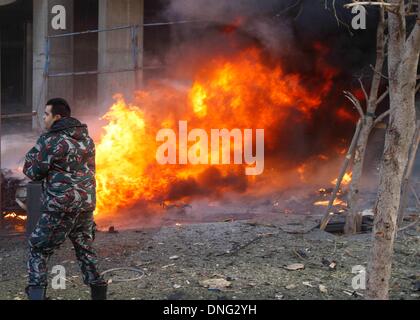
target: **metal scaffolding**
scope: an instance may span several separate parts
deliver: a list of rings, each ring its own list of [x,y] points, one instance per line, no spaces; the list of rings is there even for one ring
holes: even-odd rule
[[[123,26],[106,29],[89,30],[80,32],[75,32],[56,35],[48,36],[46,39],[45,47],[46,57],[44,72],[46,78],[55,77],[77,76],[88,75],[102,74],[111,73],[118,73],[120,72],[135,71],[143,68],[138,66],[138,56],[139,52],[138,43],[138,34],[140,26],[138,25],[129,25],[127,26]],[[131,50],[133,66],[130,68],[114,70],[107,70],[105,71],[95,70],[79,72],[69,72],[50,74],[51,49],[51,40],[55,38],[72,37],[72,36],[115,31],[121,30],[125,30],[130,29],[131,43]]]
[[[46,59],[44,74],[47,78],[54,77],[79,76],[87,75],[104,74],[124,72],[132,71],[136,71],[140,69],[145,70],[164,68],[166,66],[138,66],[138,59],[139,50],[138,43],[138,37],[140,25],[129,25],[125,26],[121,26],[112,28],[104,29],[90,30],[78,32],[66,33],[57,35],[47,36],[45,45]],[[125,30],[130,29],[132,62],[133,64],[132,68],[113,70],[94,70],[78,72],[67,72],[51,74],[50,72],[51,46],[51,40],[55,38],[60,38],[73,36],[116,31],[121,30]],[[143,28],[152,27],[156,27],[168,25],[174,25],[194,23],[201,23],[206,21],[194,20],[185,20],[181,21],[149,23],[143,24]]]

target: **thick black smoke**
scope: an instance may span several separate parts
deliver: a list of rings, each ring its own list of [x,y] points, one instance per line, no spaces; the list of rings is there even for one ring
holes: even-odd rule
[[[281,64],[286,72],[301,74],[303,85],[310,90],[319,87],[320,82],[325,80],[319,65],[338,70],[328,95],[324,97],[322,105],[312,113],[310,121],[297,124],[293,119],[277,129],[276,136],[280,137],[266,151],[266,166],[276,166],[276,159],[281,159],[282,166],[292,167],[320,154],[337,155],[336,147],[345,148],[351,139],[357,119],[357,113],[343,95],[343,90],[354,91],[360,89],[357,79],[361,76],[368,90],[372,73],[369,65],[375,63],[376,28],[378,15],[375,8],[368,10],[367,30],[352,30],[351,23],[353,16],[349,10],[343,8],[343,4],[349,1],[335,1],[335,11],[331,1],[317,0],[227,0],[172,0],[167,2],[166,9],[162,11],[162,17],[170,21],[192,20],[194,23],[172,26],[169,47],[165,54],[166,64],[172,66],[166,76],[174,76],[178,81],[181,74],[185,79],[180,80],[190,81],[196,70],[214,56],[220,54],[231,55],[250,45],[260,47],[264,55],[264,61],[269,65]],[[223,177],[216,168],[211,168],[198,177],[177,182],[169,189],[167,199],[179,199],[185,196],[218,196],[222,186],[226,186],[228,190],[241,193],[247,189],[246,178],[234,174],[230,177]],[[354,115],[353,119],[337,118],[337,109],[345,107],[347,112]],[[328,49],[320,55],[316,43]]]

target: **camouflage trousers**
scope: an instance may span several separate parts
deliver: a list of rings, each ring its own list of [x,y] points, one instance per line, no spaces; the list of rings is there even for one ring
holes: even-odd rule
[[[42,214],[34,231],[29,238],[29,247],[30,251],[28,263],[29,281],[29,286],[47,286],[47,275],[48,271],[47,266],[48,261],[53,252],[61,246],[68,237],[73,244],[79,265],[83,274],[83,280],[85,284],[103,283],[103,280],[98,271],[97,255],[92,246],[95,236],[96,225],[93,218],[93,212],[62,213],[58,212],[46,212]]]

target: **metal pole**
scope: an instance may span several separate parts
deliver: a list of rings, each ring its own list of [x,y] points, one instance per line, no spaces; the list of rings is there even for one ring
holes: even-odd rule
[[[3,119],[21,118],[24,117],[32,117],[37,115],[37,113],[36,111],[32,111],[32,113],[28,113],[12,114],[2,115],[0,116],[0,120]],[[1,130],[1,126],[0,124],[0,128]]]
[[[46,38],[45,47],[46,59],[45,63],[44,72],[44,76],[48,76],[49,75],[50,59],[50,41],[49,37]]]
[[[133,26],[132,31],[132,46],[133,64],[134,68],[137,72],[138,66],[138,51],[139,53],[138,46],[138,26]]]
[[[71,36],[93,33],[107,32],[120,30],[125,29],[129,29],[133,27],[134,26],[139,27],[139,25],[128,25],[126,26],[122,26],[111,28],[103,29],[89,30],[78,32],[67,33],[56,35],[52,35],[48,36],[49,39],[54,38],[66,37]],[[192,23],[209,22],[211,21],[197,20],[185,20],[183,21],[165,22],[153,23],[143,24],[143,27],[150,27],[161,26],[170,25],[183,24]]]
[[[165,22],[152,23],[144,24],[142,25],[145,27],[163,26],[168,25],[184,24],[191,23],[212,22],[211,21],[199,20],[185,20],[183,21]]]
[[[65,73],[49,74],[48,76],[49,78],[54,77],[78,76],[87,75],[102,74],[119,73],[133,71],[133,67],[128,69],[111,70],[99,71],[98,70],[79,72],[71,72]],[[165,65],[161,65],[159,66],[146,66],[140,69],[149,70],[160,69],[168,67]],[[141,67],[137,67],[138,70]]]
[[[137,89],[139,88],[138,73],[139,66],[138,65],[138,56],[139,52],[138,47],[138,32],[139,26],[137,25],[132,27],[131,31],[132,43],[132,54],[134,73],[134,78],[135,88]]]
[[[125,29],[129,29],[133,27],[133,25],[126,25],[128,26],[123,26],[106,29],[100,29],[83,31],[79,32],[67,33],[63,34],[55,35],[48,36],[49,39],[54,38],[66,37],[70,36],[81,35],[85,34],[94,33],[107,32],[120,30]]]

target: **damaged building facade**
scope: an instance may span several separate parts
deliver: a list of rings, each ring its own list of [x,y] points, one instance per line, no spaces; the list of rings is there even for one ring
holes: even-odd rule
[[[42,118],[44,102],[50,98],[59,96],[67,99],[72,106],[75,114],[94,115],[102,114],[112,103],[112,95],[117,92],[129,96],[142,85],[144,74],[144,65],[145,37],[155,38],[155,27],[147,33],[144,28],[145,19],[154,22],[162,4],[157,1],[129,0],[1,0],[0,4],[1,46],[2,75],[1,90],[2,114],[27,114],[19,119],[29,128],[38,129]],[[165,34],[165,26],[161,27],[157,25],[160,35]],[[32,111],[37,111],[38,115],[30,120]]]

